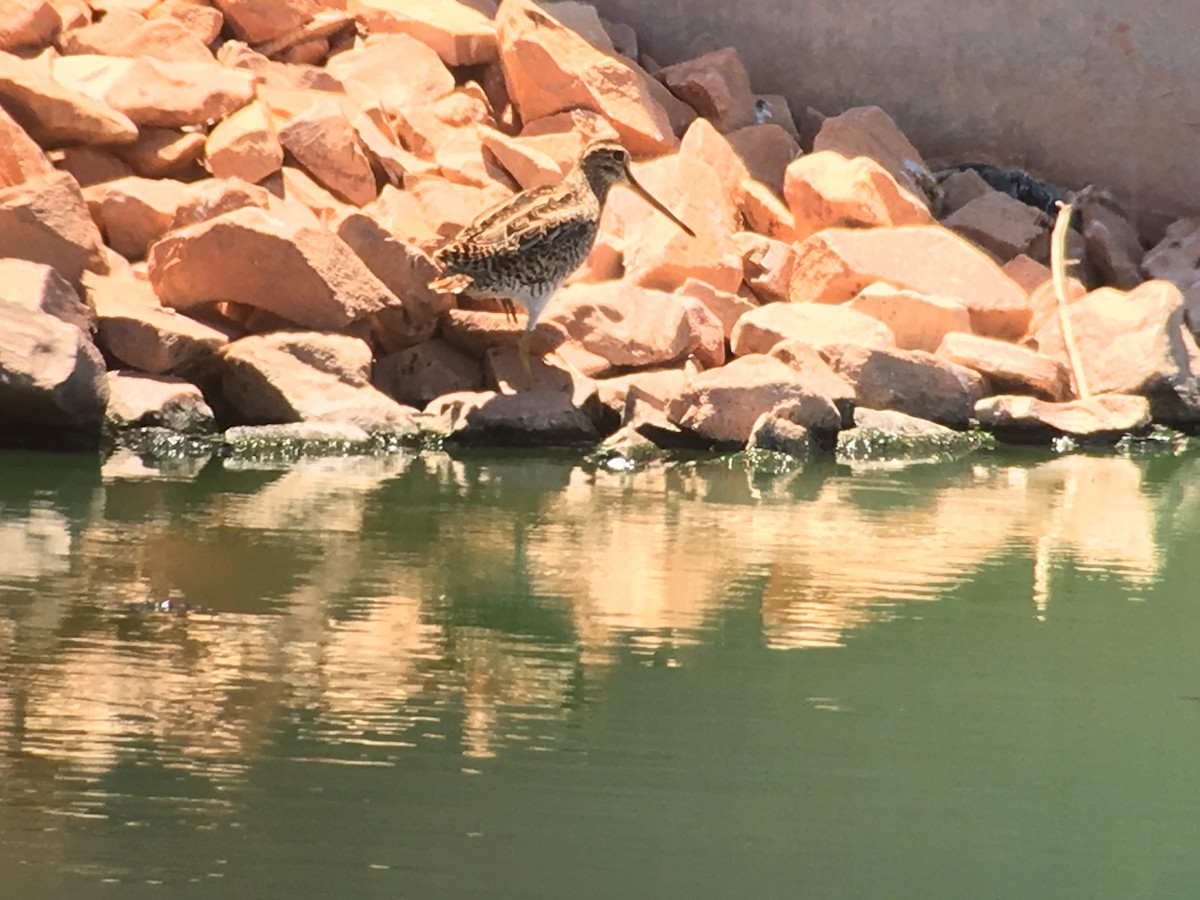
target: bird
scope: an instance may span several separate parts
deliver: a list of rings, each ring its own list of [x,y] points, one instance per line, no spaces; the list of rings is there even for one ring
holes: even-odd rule
[[[488,209],[432,254],[440,275],[428,284],[435,291],[498,300],[511,321],[516,319],[516,303],[526,309],[527,322],[518,344],[520,361],[527,378],[532,378],[528,344],[539,316],[566,279],[584,262],[595,242],[601,214],[612,187],[619,184],[630,188],[692,238],[696,233],[650,193],[631,174],[629,152],[617,141],[595,140],[585,145],[578,162],[559,183],[525,190]]]

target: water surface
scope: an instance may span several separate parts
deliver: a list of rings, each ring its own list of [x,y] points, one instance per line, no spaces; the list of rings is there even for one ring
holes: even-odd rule
[[[272,466],[225,462],[154,470],[135,458],[0,454],[0,881],[7,897],[197,897],[600,897],[1182,897],[1199,886],[1200,608],[1200,462],[1196,458],[982,455],[958,464],[858,471],[830,465],[772,479],[714,462],[613,473],[554,458],[430,454]]]

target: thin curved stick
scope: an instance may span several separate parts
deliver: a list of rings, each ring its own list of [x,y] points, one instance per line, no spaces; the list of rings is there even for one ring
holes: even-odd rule
[[[1068,307],[1066,264],[1066,240],[1073,208],[1070,203],[1059,202],[1057,218],[1051,236],[1051,270],[1054,290],[1057,297],[1061,329],[1079,398],[1085,400],[1090,399],[1091,393],[1089,389],[1071,324]]]

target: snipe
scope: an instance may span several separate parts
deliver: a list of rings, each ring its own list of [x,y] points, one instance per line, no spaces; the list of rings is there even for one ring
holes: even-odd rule
[[[594,245],[601,213],[613,185],[627,185],[692,237],[696,234],[633,178],[629,168],[629,154],[619,143],[597,140],[586,147],[579,162],[558,185],[540,187],[521,192],[483,214],[433,255],[442,275],[429,284],[433,290],[499,300],[509,316],[515,318],[515,303],[527,310],[528,318],[519,345],[521,363],[527,376],[531,375],[528,344],[537,319],[555,292],[583,262]]]

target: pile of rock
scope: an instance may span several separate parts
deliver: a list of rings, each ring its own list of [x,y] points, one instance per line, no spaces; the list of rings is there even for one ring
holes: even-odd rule
[[[961,430],[976,421],[1003,436],[1116,435],[1157,421],[1188,427],[1200,419],[1199,354],[1184,312],[1200,300],[1200,221],[1175,222],[1153,249],[1110,202],[1084,203],[1074,251],[1086,259],[1069,308],[1093,400],[1078,401],[1046,264],[1050,218],[966,168],[936,175],[882,109],[860,107],[827,119],[808,109],[797,122],[783,97],[755,95],[736,51],[700,42],[693,58],[663,68],[638,52],[636,34],[581,3],[471,0],[6,0],[0,32],[0,253],[0,420],[6,441],[96,440],[106,424],[197,430],[272,423],[343,423],[373,432],[437,431],[461,440],[727,446],[818,446],[854,423],[855,409],[893,410]],[[430,290],[431,250],[487,207],[522,189],[557,181],[592,137],[616,137],[638,158],[637,177],[698,233],[692,239],[629,193],[613,192],[593,254],[543,316],[533,344],[543,357],[528,385],[515,356],[520,327],[494,308],[462,308]]]

